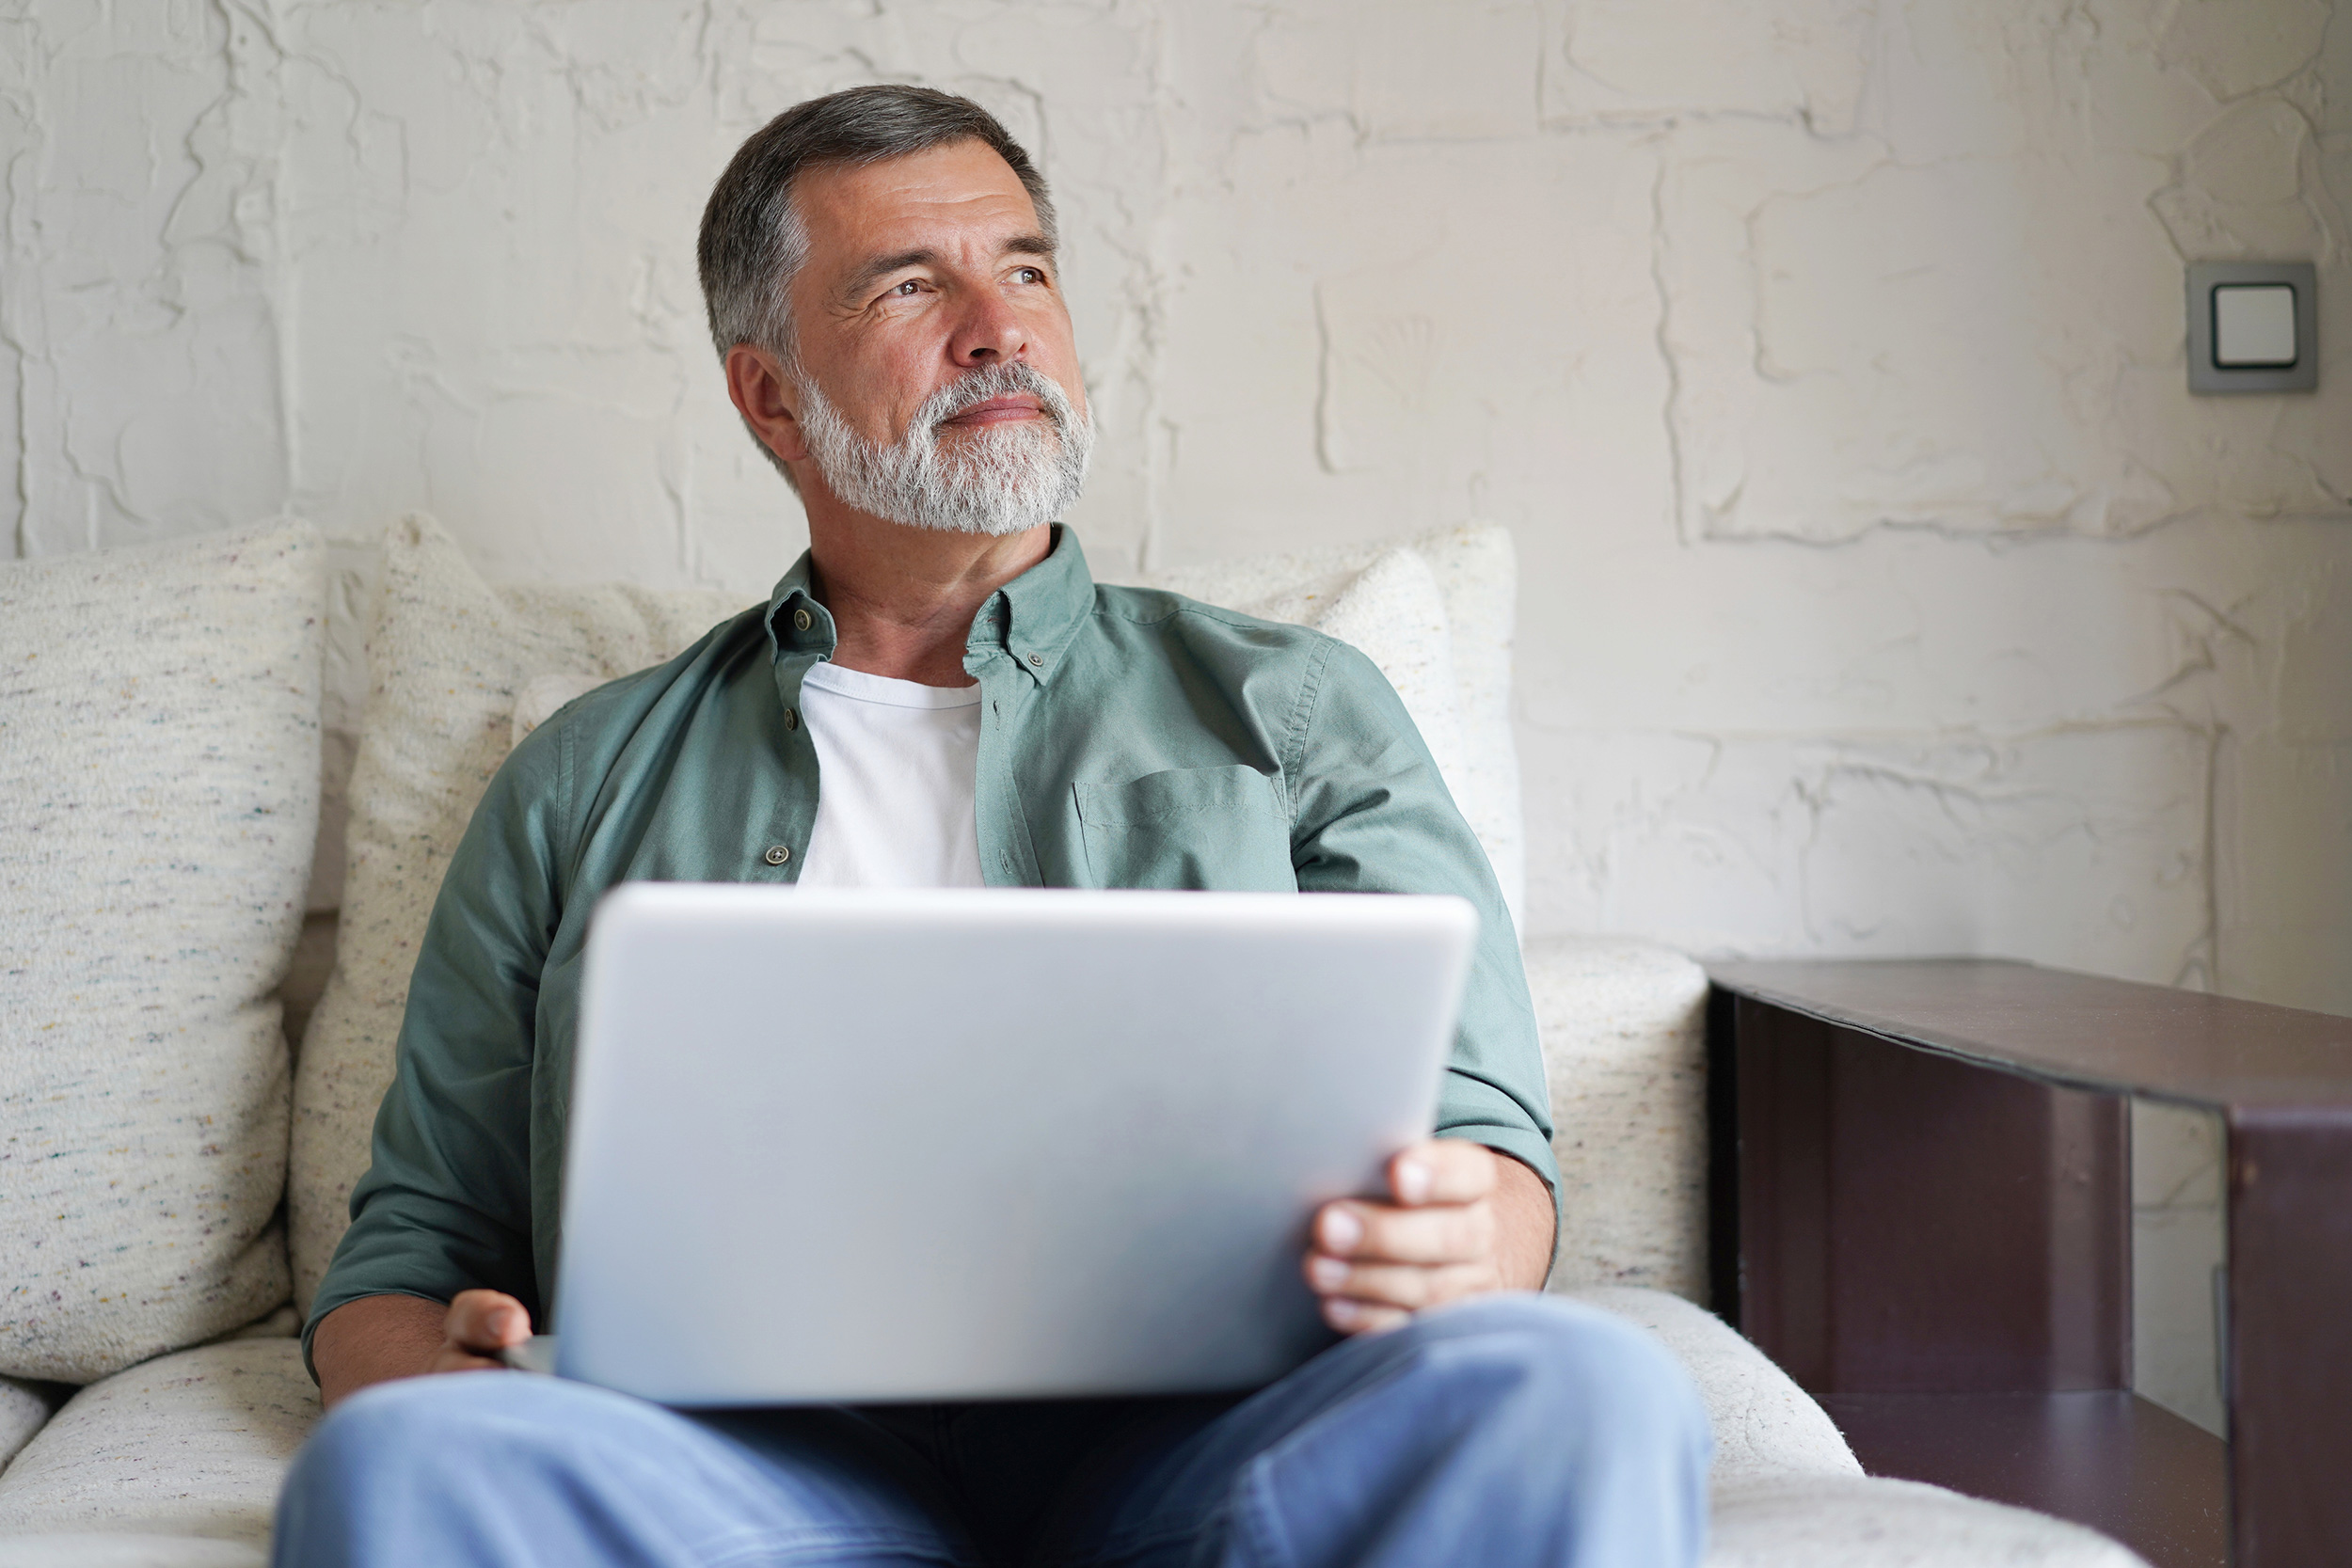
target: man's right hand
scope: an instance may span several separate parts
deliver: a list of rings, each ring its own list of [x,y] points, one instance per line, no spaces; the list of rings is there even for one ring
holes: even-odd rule
[[[428,1372],[443,1372],[502,1369],[500,1352],[531,1338],[532,1329],[529,1312],[515,1297],[486,1289],[461,1291],[450,1304],[443,1319],[441,1345]]]
[[[336,1309],[321,1322],[312,1340],[312,1362],[319,1375],[323,1402],[329,1408],[362,1386],[405,1376],[501,1369],[500,1351],[528,1339],[532,1331],[529,1311],[513,1296],[491,1290],[462,1291],[446,1306],[415,1296],[385,1295],[361,1298]]]

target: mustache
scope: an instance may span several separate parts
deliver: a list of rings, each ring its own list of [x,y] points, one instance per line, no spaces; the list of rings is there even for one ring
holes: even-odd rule
[[[1076,416],[1066,392],[1051,378],[1026,363],[1013,362],[979,367],[937,390],[920,406],[910,423],[910,434],[919,432],[930,437],[941,424],[993,399],[1009,395],[1026,394],[1037,398],[1041,410],[1060,434],[1067,435]]]

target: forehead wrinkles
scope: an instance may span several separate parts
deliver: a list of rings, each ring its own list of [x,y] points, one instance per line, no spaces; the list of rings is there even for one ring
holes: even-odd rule
[[[1010,167],[982,144],[971,143],[869,166],[834,166],[809,171],[796,183],[793,199],[816,260],[834,267],[857,266],[877,254],[929,248],[945,255],[993,251],[1009,238],[1041,229],[1036,210]]]

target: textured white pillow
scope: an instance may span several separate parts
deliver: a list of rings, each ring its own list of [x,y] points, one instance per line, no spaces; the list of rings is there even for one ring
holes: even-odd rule
[[[387,1085],[416,951],[448,863],[483,792],[516,738],[517,697],[539,675],[560,672],[580,689],[665,660],[745,605],[739,596],[704,591],[656,592],[630,587],[491,588],[433,520],[412,516],[387,532],[368,655],[370,688],[350,789],[344,895],[336,964],[303,1042],[296,1076],[288,1204],[297,1301],[305,1311],[347,1222],[348,1193],[368,1165],[373,1116]]]
[[[1315,625],[1367,653],[1398,689],[1435,755],[1456,804],[1485,847],[1516,924],[1520,922],[1525,886],[1525,856],[1518,762],[1510,711],[1510,663],[1516,605],[1516,561],[1510,534],[1498,525],[1441,529],[1401,542],[1206,563],[1148,574],[1138,580],[1247,613]],[[1434,648],[1420,635],[1401,635],[1420,611],[1411,608],[1416,593],[1396,557],[1417,559],[1438,594],[1443,620],[1441,641]],[[1449,716],[1436,690],[1449,675],[1456,695]]]
[[[324,546],[307,525],[279,525],[160,545],[0,564],[0,1374],[80,1382],[237,1327],[287,1297],[285,1242],[273,1221],[285,1173],[288,1063],[275,990],[298,934],[317,815]]]

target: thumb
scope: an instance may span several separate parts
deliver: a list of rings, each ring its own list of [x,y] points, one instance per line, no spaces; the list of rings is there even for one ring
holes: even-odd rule
[[[443,1329],[447,1339],[470,1351],[494,1352],[531,1338],[531,1321],[527,1309],[512,1296],[495,1291],[476,1290],[460,1292],[451,1303]]]

